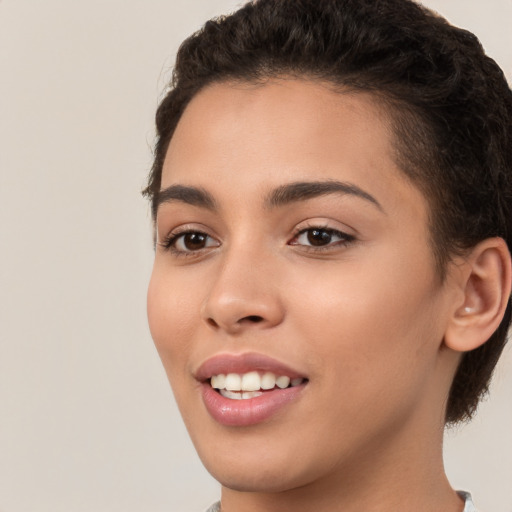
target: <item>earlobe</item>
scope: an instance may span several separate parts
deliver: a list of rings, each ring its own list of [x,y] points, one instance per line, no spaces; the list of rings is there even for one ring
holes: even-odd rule
[[[445,335],[444,342],[447,347],[459,352],[471,351],[486,342],[498,327],[503,317],[510,297],[512,276],[511,263],[511,257],[506,244],[502,238],[491,238],[483,241],[474,247],[463,263],[464,270],[460,273],[462,281],[460,284],[464,291],[464,302],[457,305],[452,314]]]

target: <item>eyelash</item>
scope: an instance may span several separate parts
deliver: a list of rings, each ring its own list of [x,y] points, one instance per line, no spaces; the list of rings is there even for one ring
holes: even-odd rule
[[[356,239],[355,237],[339,230],[325,226],[317,226],[313,225],[296,231],[292,239],[289,243],[291,245],[299,246],[305,249],[305,250],[317,252],[331,250],[337,247],[345,247],[353,243]],[[318,246],[294,243],[300,236],[313,231],[317,231],[326,233],[331,236],[335,236],[340,238],[340,240],[335,242],[330,242],[327,244]]]
[[[177,249],[176,245],[179,240],[183,238],[187,235],[201,235],[209,239],[215,240],[211,236],[204,232],[199,230],[189,229],[182,231],[172,232],[161,241],[160,244],[164,249],[170,252],[175,256],[180,257],[187,257],[194,256],[202,252],[206,249],[208,249],[208,247],[201,248],[197,250],[185,250]]]
[[[305,228],[297,230],[288,244],[294,246],[299,246],[309,251],[319,252],[334,249],[332,248],[341,246],[344,247],[349,245],[355,241],[355,237],[341,231],[325,226],[309,226]],[[169,251],[178,257],[188,257],[197,255],[211,247],[215,247],[219,245],[212,245],[194,250],[183,250],[175,248],[178,241],[187,235],[201,235],[209,239],[216,240],[203,231],[189,229],[184,231],[172,232],[159,243],[165,250]],[[324,245],[320,245],[316,246],[296,243],[300,236],[312,231],[316,231],[326,233],[330,236],[334,236],[341,239],[335,242],[330,242]]]

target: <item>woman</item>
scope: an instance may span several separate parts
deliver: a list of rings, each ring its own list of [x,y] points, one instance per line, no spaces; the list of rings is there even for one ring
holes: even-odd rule
[[[324,511],[473,511],[470,496],[453,491],[442,468],[443,426],[471,418],[503,348],[510,320],[512,203],[512,94],[498,66],[485,55],[476,38],[408,0],[261,0],[249,3],[231,16],[211,21],[181,45],[171,89],[158,108],[155,160],[146,193],[152,201],[156,242],[155,264],[148,294],[149,326],[192,440],[206,468],[222,485],[222,500],[212,511]]]

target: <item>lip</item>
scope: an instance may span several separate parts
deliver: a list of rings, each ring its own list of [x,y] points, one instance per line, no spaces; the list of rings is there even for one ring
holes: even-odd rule
[[[200,365],[194,375],[198,381],[203,382],[209,379],[214,375],[232,373],[237,373],[241,374],[253,371],[271,372],[277,375],[288,375],[291,379],[300,377],[306,379],[307,377],[289,366],[264,354],[252,353],[232,354],[218,354],[210,358]]]
[[[209,359],[202,364],[195,373],[195,377],[201,384],[200,388],[204,405],[211,417],[219,423],[226,426],[245,427],[258,424],[268,420],[286,407],[300,398],[308,381],[306,376],[283,363],[267,356],[255,353],[247,353],[243,354],[219,354]],[[209,380],[212,375],[231,373],[244,373],[255,370],[263,372],[268,371],[278,375],[286,375],[293,379],[300,377],[305,379],[304,383],[298,386],[281,389],[276,387],[272,390],[264,391],[262,395],[251,399],[237,400],[226,398],[211,387]]]

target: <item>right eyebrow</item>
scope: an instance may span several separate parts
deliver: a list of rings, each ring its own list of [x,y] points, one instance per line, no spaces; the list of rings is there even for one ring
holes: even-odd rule
[[[370,194],[356,185],[348,182],[342,182],[334,180],[326,180],[328,181],[298,182],[293,182],[280,186],[276,189],[267,197],[266,202],[267,206],[271,208],[283,206],[294,202],[303,201],[324,195],[333,194],[351,195],[367,201],[377,207],[381,212],[385,213],[380,203]]]
[[[161,190],[155,195],[152,206],[152,212],[155,219],[159,206],[164,203],[171,203],[176,201],[185,203],[190,205],[197,206],[213,211],[217,210],[217,205],[215,200],[211,194],[202,188],[190,186],[178,185],[173,185]]]

